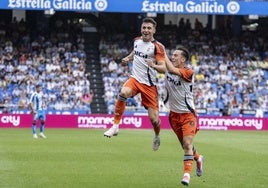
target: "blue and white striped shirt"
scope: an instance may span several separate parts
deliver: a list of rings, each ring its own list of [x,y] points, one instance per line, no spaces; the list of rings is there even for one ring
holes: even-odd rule
[[[44,104],[43,99],[42,92],[39,93],[35,92],[31,95],[30,101],[32,105],[33,103],[33,107],[35,111],[42,110],[44,109]]]

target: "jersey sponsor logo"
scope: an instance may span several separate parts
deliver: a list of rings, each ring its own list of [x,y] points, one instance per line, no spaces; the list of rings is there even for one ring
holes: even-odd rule
[[[145,59],[149,58],[148,57],[148,55],[142,52],[136,51],[134,49],[134,54]]]
[[[171,77],[167,75],[166,80],[167,78],[167,81],[172,83],[176,86],[181,85],[181,82],[178,80],[176,80]]]

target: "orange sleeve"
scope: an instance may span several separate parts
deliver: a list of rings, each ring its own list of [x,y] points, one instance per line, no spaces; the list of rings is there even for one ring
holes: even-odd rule
[[[181,73],[181,77],[187,82],[192,82],[193,78],[193,73],[194,73],[192,69],[186,68],[180,68],[177,70]]]
[[[158,63],[160,61],[165,62],[165,48],[161,43],[157,42],[154,43],[156,48],[155,58]]]

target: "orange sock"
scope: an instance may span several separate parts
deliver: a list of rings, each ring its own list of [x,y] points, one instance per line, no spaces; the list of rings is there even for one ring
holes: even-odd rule
[[[186,160],[188,161],[184,161],[184,173],[189,173],[190,174],[192,170],[192,168],[193,160]]]
[[[189,173],[190,174],[192,170],[193,160],[193,155],[184,155],[184,173]]]
[[[114,118],[114,124],[119,124],[125,109],[126,103],[125,101],[117,100],[115,105]]]

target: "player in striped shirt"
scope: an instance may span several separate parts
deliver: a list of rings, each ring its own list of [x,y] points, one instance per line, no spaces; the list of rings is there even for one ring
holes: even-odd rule
[[[42,138],[46,138],[46,136],[44,134],[44,127],[46,115],[45,114],[44,104],[42,92],[42,88],[41,85],[36,85],[36,91],[32,93],[30,100],[30,106],[31,112],[33,115],[33,121],[32,128],[33,136],[34,138],[38,138],[36,131],[36,125],[38,120],[40,120],[40,131],[39,136]]]
[[[154,39],[154,35],[156,31],[156,27],[157,23],[151,18],[144,18],[141,25],[141,36],[134,39],[133,51],[126,57],[122,59],[122,63],[126,63],[132,61],[133,64],[132,73],[130,77],[124,84],[119,94],[118,99],[115,106],[114,117],[114,125],[108,130],[103,135],[107,137],[117,136],[119,129],[119,124],[125,109],[126,103],[127,98],[136,96],[137,94],[141,93],[142,104],[148,111],[148,115],[150,119],[152,125],[154,129],[155,135],[153,139],[153,150],[155,151],[159,149],[160,143],[160,136],[159,138],[161,121],[160,122],[159,115],[158,94],[156,86],[156,80],[157,71],[149,66],[145,60],[150,59],[159,67],[159,72],[165,72],[165,49],[163,45],[159,42]]]

